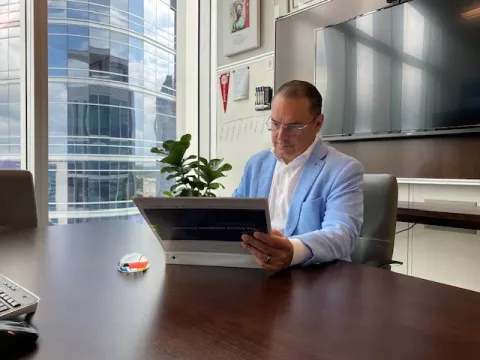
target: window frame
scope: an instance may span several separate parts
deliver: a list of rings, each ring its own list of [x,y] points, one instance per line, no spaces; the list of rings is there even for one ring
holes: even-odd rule
[[[48,225],[48,195],[49,189],[48,166],[48,91],[44,91],[48,88],[48,23],[47,0],[26,0],[21,2],[22,21],[21,28],[22,43],[27,45],[22,57],[22,68],[26,70],[26,76],[21,79],[21,107],[26,110],[22,112],[22,121],[25,125],[25,131],[21,137],[25,139],[22,148],[25,153],[25,168],[32,173],[34,182],[38,222],[40,228]]]
[[[49,86],[48,65],[48,0],[20,0],[20,42],[26,46],[21,54],[21,66],[23,70],[20,82],[21,130],[21,168],[30,171],[33,176],[39,227],[46,227],[49,223],[49,168],[48,113],[49,107],[48,90]],[[178,137],[186,133],[192,134],[191,153],[198,154],[201,145],[205,148],[210,148],[210,122],[209,115],[210,93],[211,43],[210,37],[211,1],[177,0],[177,26],[176,33],[177,39],[176,60],[175,64],[177,73],[176,86],[177,90],[176,105],[176,128]],[[207,121],[206,131],[198,132],[201,122]],[[205,79],[205,84],[202,88],[205,97],[199,95],[199,86]],[[200,100],[205,101],[206,107],[199,107]],[[210,156],[210,150],[206,153],[201,149],[203,156]],[[199,76],[200,70],[207,70],[201,78]],[[145,109],[139,109],[144,113]]]

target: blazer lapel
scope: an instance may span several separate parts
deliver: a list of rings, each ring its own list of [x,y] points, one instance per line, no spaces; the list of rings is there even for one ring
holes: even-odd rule
[[[301,206],[315,181],[319,175],[325,163],[324,159],[328,153],[327,146],[323,142],[319,141],[317,145],[308,160],[300,177],[294,193],[292,199],[286,223],[285,234],[288,237],[292,235],[298,223]]]
[[[257,193],[257,197],[262,198],[266,198],[268,199],[272,183],[275,167],[277,160],[273,154],[269,154],[263,162],[261,168],[261,173],[257,175],[260,177],[258,189]]]

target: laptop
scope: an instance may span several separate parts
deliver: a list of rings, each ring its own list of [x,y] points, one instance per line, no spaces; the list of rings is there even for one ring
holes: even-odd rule
[[[270,216],[267,199],[251,198],[201,198],[179,197],[175,198],[161,197],[150,197],[142,198],[138,197],[133,200],[160,243],[165,253],[165,260],[167,264],[199,265],[250,268],[259,268],[258,264],[254,260],[252,256],[241,247],[241,237],[244,233],[251,234],[257,231],[267,233],[271,232]]]

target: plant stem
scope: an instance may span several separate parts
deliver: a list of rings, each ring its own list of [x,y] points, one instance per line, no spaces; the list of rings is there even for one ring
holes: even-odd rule
[[[204,192],[203,197],[206,197],[208,190],[209,192],[210,187],[210,183],[207,182],[207,187],[206,185],[205,194]]]

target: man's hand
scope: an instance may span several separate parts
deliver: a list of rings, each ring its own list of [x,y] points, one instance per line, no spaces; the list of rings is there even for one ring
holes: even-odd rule
[[[253,255],[256,262],[263,268],[270,271],[278,271],[288,267],[291,263],[293,256],[293,246],[289,239],[284,236],[279,231],[273,230],[270,235],[263,233],[253,233],[254,236],[244,235],[242,237],[242,247]]]

